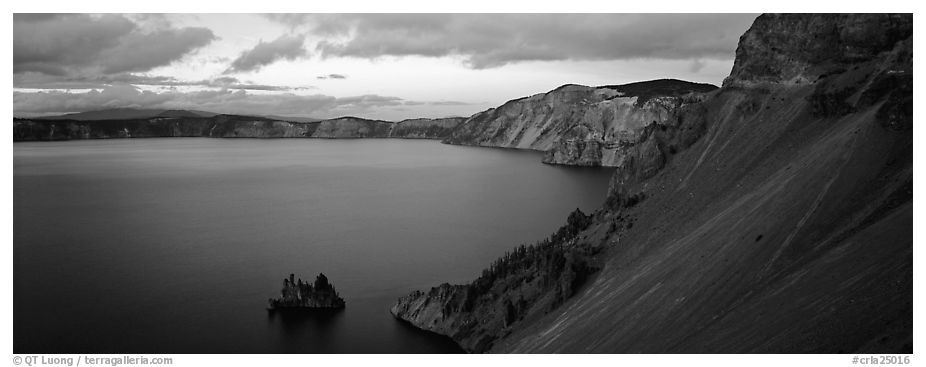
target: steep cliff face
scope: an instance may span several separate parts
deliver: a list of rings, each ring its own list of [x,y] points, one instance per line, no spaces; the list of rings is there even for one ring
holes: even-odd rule
[[[680,120],[686,106],[703,98],[704,94],[717,88],[713,86],[668,79],[612,86],[590,87],[575,85],[565,85],[550,92],[507,102],[500,107],[475,114],[456,129],[444,142],[454,144],[529,149],[545,151],[544,163],[587,166],[618,166],[632,152],[630,147],[647,138],[643,135],[647,126],[653,125],[677,127],[684,122]]]
[[[736,54],[735,65],[730,75],[724,82],[724,86],[748,86],[765,82],[780,84],[806,84],[815,81],[820,75],[843,72],[845,67],[869,62],[883,52],[893,48],[898,40],[904,40],[913,36],[912,16],[901,14],[766,14],[757,18],[750,29],[740,39]]]
[[[364,119],[352,117],[342,117],[340,118],[321,121],[312,136],[316,138],[360,138],[383,137],[388,137],[395,123],[385,121]]]
[[[762,16],[742,38],[733,71],[722,89],[687,108],[682,120],[699,119],[705,131],[696,138],[669,129],[651,128],[635,146],[640,148],[616,170],[607,203],[593,214],[588,227],[576,233],[576,242],[589,241],[600,247],[596,263],[600,268],[558,307],[513,318],[503,331],[469,335],[459,333],[465,328],[442,320],[460,320],[452,304],[438,317],[416,317],[424,304],[448,304],[445,299],[420,292],[400,300],[392,312],[420,327],[449,335],[471,351],[514,352],[621,352],[743,353],[764,352],[912,353],[912,20],[910,15]],[[874,40],[859,49],[816,45],[809,41],[862,40],[868,32]],[[660,159],[661,145],[678,140],[688,141],[688,147]],[[503,302],[474,316],[506,314],[508,305]],[[756,40],[798,40],[798,46],[785,48],[772,41]],[[492,291],[469,296],[493,300]],[[819,67],[835,59],[839,67]],[[765,46],[781,57],[764,53]],[[515,309],[532,309],[530,303]]]
[[[238,137],[245,138],[288,138],[307,137],[311,136],[318,126],[318,124],[312,123],[299,123],[280,121],[242,116],[219,115],[211,119],[213,123],[206,136],[211,137],[234,138]]]
[[[427,119],[426,118],[408,119],[397,122],[391,132],[389,137],[416,139],[431,139],[448,137],[454,129],[467,119],[460,117],[451,117],[449,118]]]
[[[284,121],[261,117],[230,115],[217,115],[208,117],[194,116],[167,111],[154,118],[140,119],[69,120],[13,119],[13,140],[19,141],[126,138],[179,137],[252,138],[382,138],[388,137],[438,139],[446,137],[455,126],[462,122],[463,118],[427,119],[406,120],[396,123],[349,117],[305,123]]]

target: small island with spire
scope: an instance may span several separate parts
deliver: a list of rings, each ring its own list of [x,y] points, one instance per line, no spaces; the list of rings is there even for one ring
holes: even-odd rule
[[[281,291],[281,297],[277,298],[270,298],[268,301],[268,311],[272,311],[280,309],[324,309],[328,310],[341,309],[345,308],[345,303],[328,279],[324,274],[320,273],[316,278],[315,283],[303,282],[302,279],[294,280],[294,274],[290,274],[288,278],[284,278],[284,285]]]

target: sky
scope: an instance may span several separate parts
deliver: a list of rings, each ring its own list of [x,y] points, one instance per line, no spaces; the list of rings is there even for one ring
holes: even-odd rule
[[[609,85],[664,78],[673,78],[719,85],[731,70],[737,43],[757,14],[19,14],[13,16],[13,108],[15,116],[26,117],[118,108],[185,109],[224,113],[325,118],[352,116],[393,121],[421,117],[469,116],[516,98],[546,92],[564,84]]]

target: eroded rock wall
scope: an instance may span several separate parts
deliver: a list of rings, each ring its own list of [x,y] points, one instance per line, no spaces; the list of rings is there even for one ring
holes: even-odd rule
[[[628,148],[645,139],[644,132],[649,125],[677,126],[687,105],[697,102],[716,87],[675,80],[657,80],[628,85],[595,87],[567,85],[546,93],[507,102],[502,106],[473,115],[455,130],[445,142],[453,144],[541,150],[545,152],[543,163],[585,166],[618,166],[630,152]]]

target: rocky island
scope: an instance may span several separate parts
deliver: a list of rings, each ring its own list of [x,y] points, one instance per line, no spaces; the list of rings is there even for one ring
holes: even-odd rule
[[[284,278],[284,284],[279,298],[271,298],[268,302],[268,310],[272,311],[280,309],[328,309],[333,310],[345,308],[345,303],[328,279],[324,274],[320,273],[317,277],[314,283],[304,282],[302,279],[294,280],[294,274],[290,274],[288,278]]]

